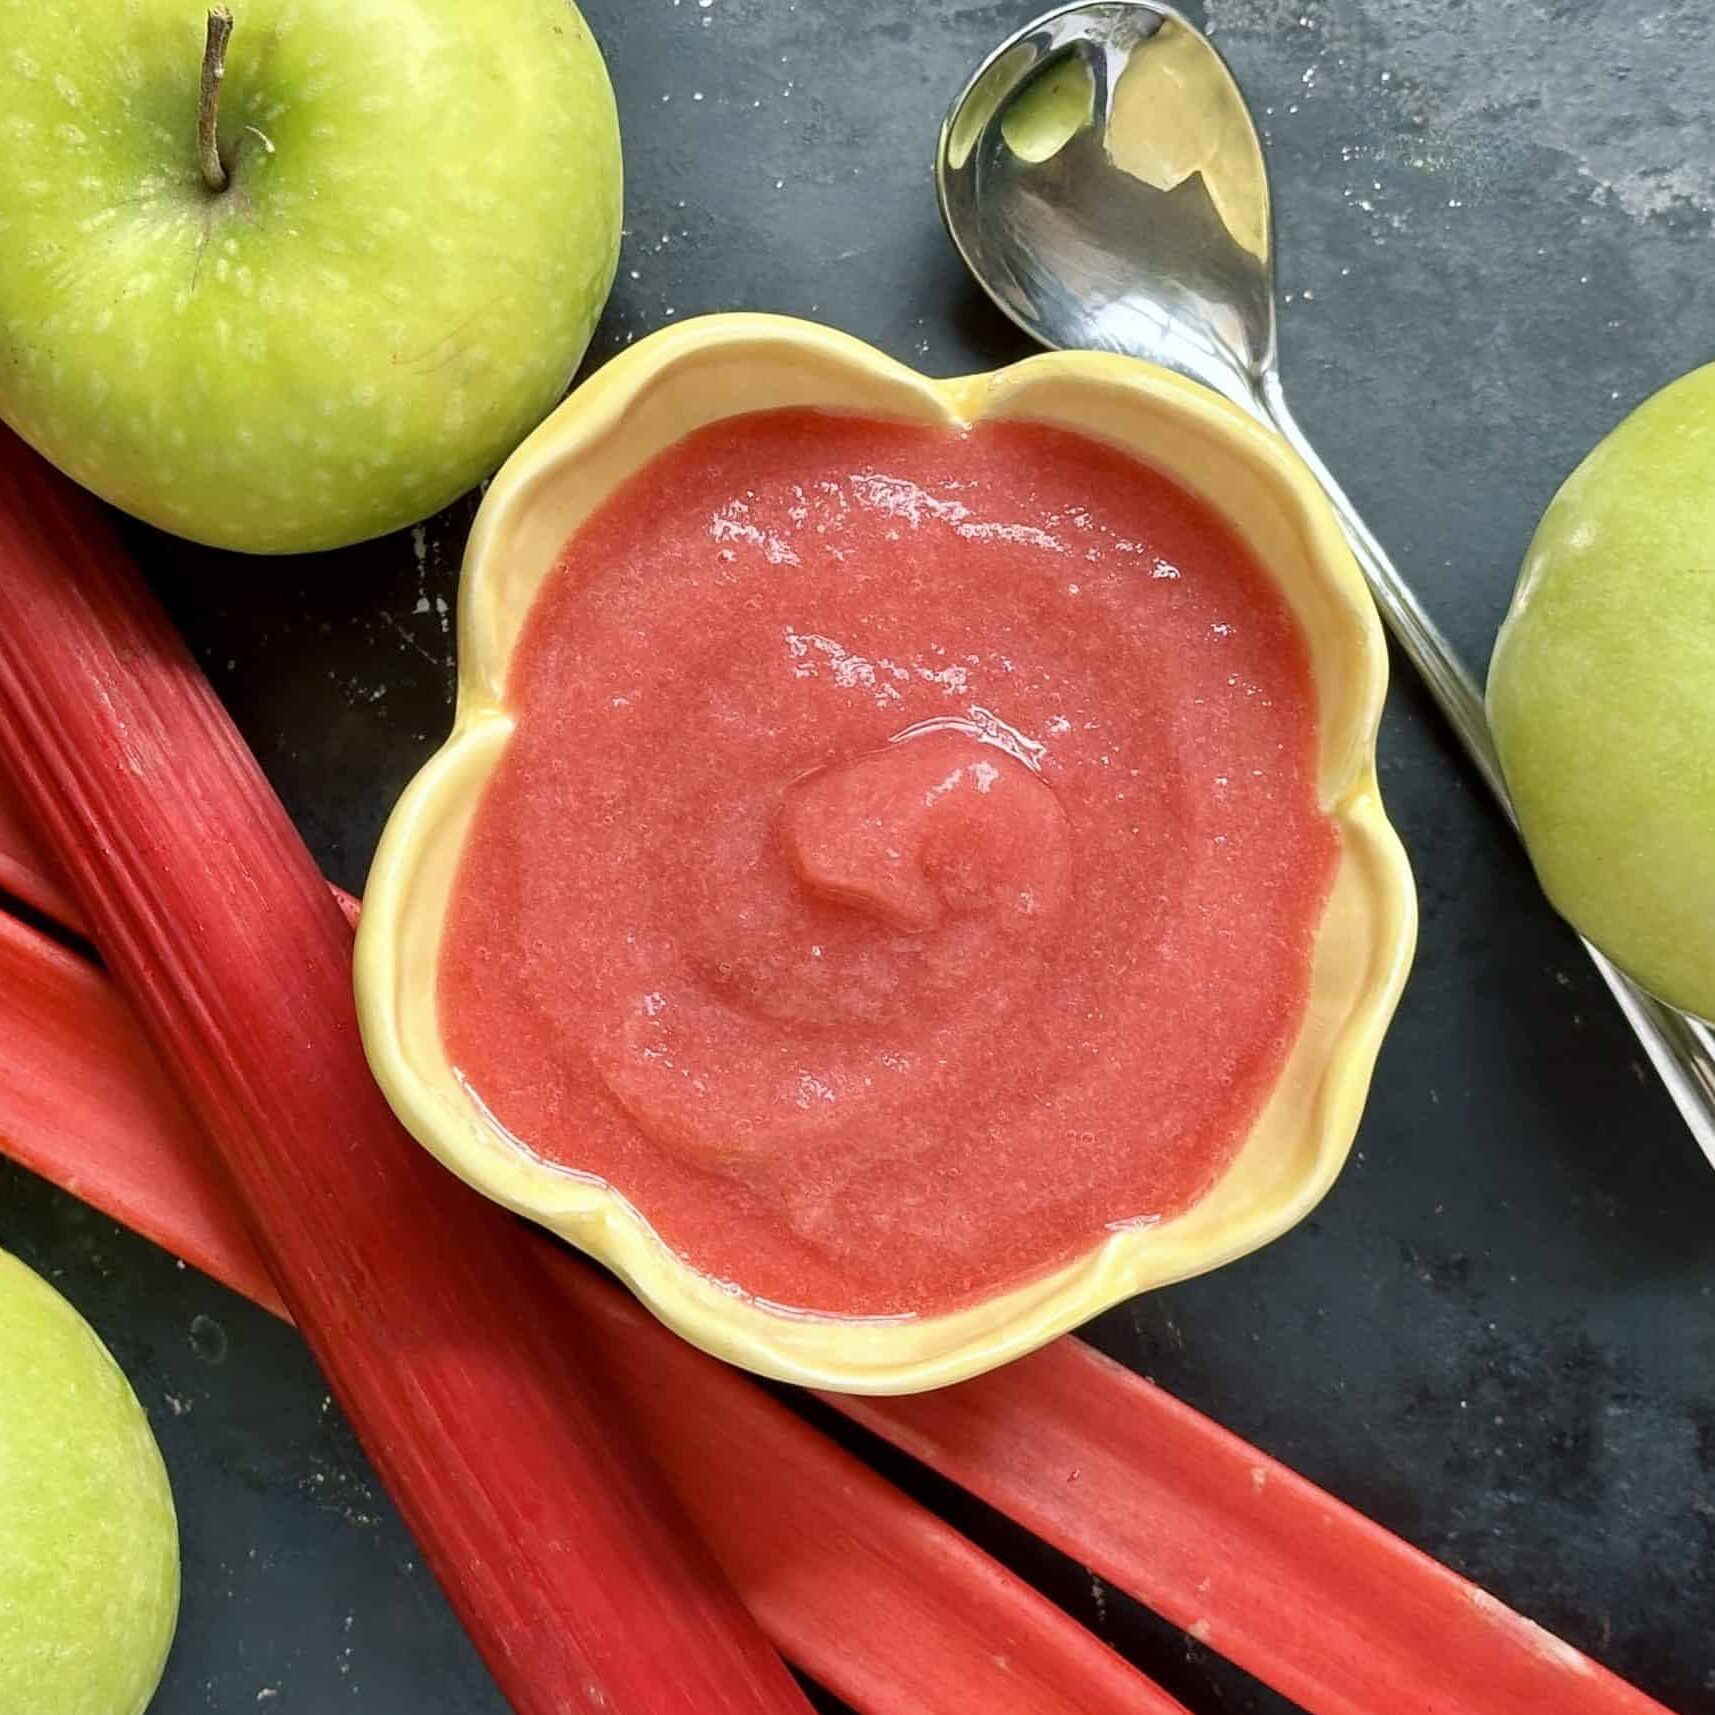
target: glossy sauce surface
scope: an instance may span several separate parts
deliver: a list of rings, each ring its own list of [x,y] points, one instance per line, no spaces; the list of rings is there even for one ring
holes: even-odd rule
[[[1045,1271],[1098,1243],[1113,1222],[1161,1220],[1193,1202],[1231,1158],[1286,1056],[1306,1003],[1313,929],[1333,873],[1337,838],[1315,799],[1316,710],[1305,645],[1282,596],[1219,517],[1167,477],[1094,440],[1036,424],[986,424],[963,434],[792,410],[731,419],[680,441],[624,486],[574,536],[529,618],[506,689],[518,725],[478,810],[448,916],[436,999],[451,1060],[500,1123],[544,1159],[612,1182],[694,1267],[770,1303],[848,1316],[940,1312]]]

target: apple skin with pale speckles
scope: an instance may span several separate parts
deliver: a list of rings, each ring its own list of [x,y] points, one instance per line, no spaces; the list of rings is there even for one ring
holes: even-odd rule
[[[1650,398],[1600,442],[1557,493],[1535,532],[1490,668],[1487,699],[1502,766],[1535,867],[1552,901],[1586,936],[1643,986],[1675,1005],[1715,1021],[1715,368],[1713,364],[1689,373]]]
[[[228,0],[235,19],[219,101],[220,151],[230,182],[211,192],[200,173],[195,135],[206,12],[195,0],[0,0],[0,418],[71,476],[127,512],[194,540],[261,554],[308,550],[358,541],[427,516],[492,471],[565,391],[613,280],[622,218],[620,150],[614,99],[598,48],[568,0],[397,0],[383,7],[346,0]]]
[[[11,1715],[141,1715],[161,1679],[177,1618],[180,1582],[178,1535],[168,1476],[148,1422],[126,1378],[89,1325],[67,1301],[17,1259],[0,1251],[0,1709]]]

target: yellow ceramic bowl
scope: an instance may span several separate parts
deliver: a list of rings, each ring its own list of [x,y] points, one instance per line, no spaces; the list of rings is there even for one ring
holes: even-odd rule
[[[454,731],[405,792],[388,823],[370,874],[356,956],[363,1038],[376,1076],[405,1125],[446,1165],[486,1195],[550,1228],[618,1272],[657,1315],[696,1345],[750,1369],[789,1381],[852,1391],[903,1392],[953,1382],[1020,1355],[1127,1297],[1241,1257],[1294,1225],[1326,1192],[1349,1152],[1381,1038],[1409,967],[1416,906],[1406,857],[1379,804],[1373,756],[1387,660],[1376,614],[1332,515],[1308,473],[1277,438],[1207,390],[1141,362],[1102,354],[1043,354],[996,373],[933,381],[847,336],[794,320],[738,313],[687,322],[640,342],[583,384],[514,454],[489,488],[466,548],[458,613],[459,689]],[[1341,861],[1318,932],[1307,1016],[1278,1083],[1230,1167],[1202,1201],[1152,1230],[1118,1229],[1070,1266],[950,1315],[869,1322],[779,1314],[689,1269],[653,1234],[647,1215],[605,1184],[547,1165],[500,1131],[453,1073],[437,1030],[436,981],[440,938],[457,867],[478,799],[513,730],[504,697],[509,661],[533,601],[568,537],[614,487],[687,432],[727,415],[791,405],[956,427],[983,418],[1056,423],[1114,444],[1168,473],[1219,509],[1278,581],[1308,637],[1321,717],[1320,794],[1341,835]]]

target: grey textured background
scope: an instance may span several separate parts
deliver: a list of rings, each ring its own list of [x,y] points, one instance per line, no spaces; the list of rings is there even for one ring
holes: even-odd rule
[[[1715,1181],[1649,1077],[1604,992],[1412,684],[1399,680],[1383,734],[1384,789],[1419,871],[1423,945],[1351,1167],[1316,1217],[1264,1255],[1111,1314],[1092,1333],[1106,1348],[1627,1674],[1686,1715],[1715,1709]],[[1263,117],[1276,189],[1287,384],[1305,426],[1463,650],[1484,659],[1530,528],[1559,479],[1631,403],[1715,351],[1709,256],[1715,204],[1715,28],[1706,2],[1214,0],[1198,8]],[[965,283],[937,225],[927,167],[940,111],[977,57],[1036,7],[821,0],[591,0],[619,93],[628,152],[629,238],[592,362],[666,319],[732,306],[776,309],[830,320],[936,373],[992,365],[1024,347]],[[493,1715],[500,1704],[291,1333],[22,1173],[1,1171],[0,1240],[55,1277],[111,1341],[158,1423],[181,1505],[187,1571],[182,1633],[157,1710]],[[128,530],[330,874],[357,887],[390,800],[437,739],[451,712],[449,613],[469,501],[411,533],[320,561],[254,565]],[[1201,1711],[1280,1711],[1280,1701],[979,1508],[887,1458],[882,1461]]]

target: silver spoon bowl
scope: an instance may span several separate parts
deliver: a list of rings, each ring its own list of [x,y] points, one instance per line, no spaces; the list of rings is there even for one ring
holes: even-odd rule
[[[1294,448],[1326,492],[1385,621],[1510,819],[1512,813],[1478,685],[1316,454],[1287,408],[1278,372],[1269,189],[1261,144],[1240,88],[1214,48],[1185,18],[1154,0],[1084,0],[1049,13],[999,45],[956,98],[941,131],[936,162],[937,189],[948,232],[980,286],[1016,324],[1048,347],[1111,350],[1152,361],[1201,382],[1270,425]],[[1703,1151],[1715,1164],[1715,1034],[1648,995],[1585,943]]]

